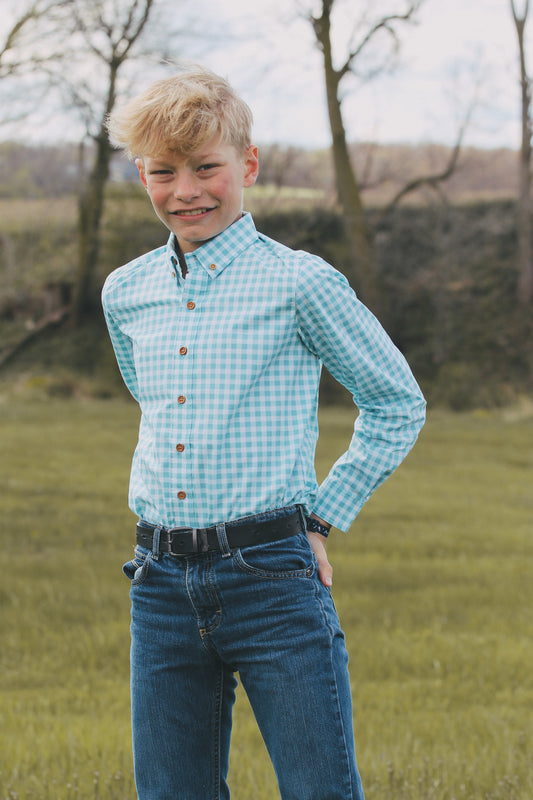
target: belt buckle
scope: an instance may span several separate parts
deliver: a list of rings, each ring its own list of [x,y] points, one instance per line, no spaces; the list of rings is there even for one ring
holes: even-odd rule
[[[182,549],[180,553],[173,550],[174,540],[183,537],[180,543],[184,549],[185,543],[185,537],[193,530],[189,528],[174,528],[168,530],[168,554],[175,558],[178,558],[187,555],[188,550]]]
[[[176,528],[168,530],[169,538],[169,554],[176,558],[190,554],[194,554],[206,552],[209,550],[207,531],[205,529],[187,528]],[[180,535],[188,538],[191,534],[192,541],[190,550],[184,549],[180,552],[175,552],[172,548],[174,537],[179,538]]]

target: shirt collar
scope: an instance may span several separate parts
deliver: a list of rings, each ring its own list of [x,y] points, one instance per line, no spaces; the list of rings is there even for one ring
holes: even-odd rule
[[[209,240],[192,252],[184,254],[189,270],[194,269],[197,263],[208,273],[211,278],[215,278],[242,252],[258,239],[258,235],[250,212],[245,212],[239,219],[214,238]],[[172,272],[180,274],[179,264],[174,244],[174,234],[171,234],[166,247],[167,260]]]

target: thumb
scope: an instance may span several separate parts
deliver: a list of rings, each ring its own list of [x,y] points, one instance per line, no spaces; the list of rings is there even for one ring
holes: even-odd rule
[[[310,543],[317,560],[319,571],[319,577],[322,583],[327,587],[331,587],[332,583],[332,579],[333,569],[328,559],[325,546],[326,538],[317,533],[308,531],[307,534]]]

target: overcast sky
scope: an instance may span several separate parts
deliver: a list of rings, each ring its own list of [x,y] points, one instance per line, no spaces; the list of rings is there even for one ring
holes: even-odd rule
[[[398,69],[346,94],[344,109],[350,139],[375,139],[382,142],[408,141],[416,143],[428,140],[453,143],[459,121],[474,94],[478,97],[476,110],[468,131],[467,143],[484,147],[518,147],[520,139],[517,42],[508,0],[425,0],[416,26],[403,25],[399,28],[402,42]],[[225,73],[243,94],[255,112],[255,139],[260,142],[287,142],[308,146],[328,146],[329,139],[319,52],[314,47],[309,24],[295,16],[296,0],[198,0],[209,16],[220,16],[228,27],[237,34],[249,31],[248,37],[223,50],[206,51],[202,61]],[[335,18],[339,57],[344,52],[340,42],[349,30],[352,17],[350,10],[358,5],[354,0],[338,0],[340,14]],[[533,17],[529,23],[529,40],[533,43]],[[533,48],[529,47],[529,66],[533,71]],[[373,5],[381,7],[387,0],[381,0]]]
[[[424,0],[415,25],[399,25],[401,47],[396,70],[364,85],[342,83],[346,93],[343,109],[349,139],[383,142],[428,142],[453,143],[460,123],[475,93],[478,100],[465,143],[483,147],[518,147],[520,142],[519,95],[517,41],[508,0]],[[196,37],[188,33],[174,45],[177,58],[185,54],[227,76],[252,107],[255,119],[254,136],[258,144],[275,142],[308,147],[327,147],[330,143],[321,65],[321,55],[315,46],[310,24],[298,15],[298,9],[313,7],[313,0],[166,0],[156,31],[172,23],[190,32],[189,18],[197,29]],[[335,0],[334,33],[338,65],[346,52],[346,42],[356,16],[364,7],[402,9],[407,0]],[[23,132],[29,140],[54,137],[79,138],[73,118],[55,113]],[[528,27],[528,64],[533,73],[533,10]],[[20,14],[19,0],[0,0],[0,9]],[[8,24],[9,14],[0,15],[0,30]],[[525,0],[515,0],[521,6]]]

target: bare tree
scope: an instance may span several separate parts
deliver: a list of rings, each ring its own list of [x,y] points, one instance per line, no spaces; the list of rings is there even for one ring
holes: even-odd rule
[[[320,14],[309,14],[308,19],[312,26],[317,44],[322,53],[329,120],[332,137],[332,151],[338,194],[343,213],[347,238],[353,255],[355,269],[359,279],[361,294],[370,307],[377,311],[380,302],[371,237],[364,210],[359,182],[350,159],[342,110],[341,85],[348,75],[355,75],[361,79],[367,80],[380,72],[384,67],[392,51],[396,52],[399,43],[397,29],[400,24],[412,22],[423,0],[413,0],[404,4],[404,10],[396,13],[385,14],[368,23],[363,17],[356,21],[347,52],[339,65],[335,65],[331,32],[333,11],[337,0],[320,0]],[[389,46],[383,59],[365,70],[362,65],[373,44],[384,35],[389,41]]]
[[[100,229],[112,150],[105,128],[105,119],[116,103],[119,76],[147,25],[155,0],[33,0],[14,21],[1,44],[0,57],[0,77],[14,79],[3,83],[13,86],[13,91],[24,95],[25,105],[21,113],[28,113],[28,98],[19,88],[28,86],[27,75],[30,69],[33,83],[45,86],[59,105],[66,95],[69,115],[78,115],[91,142],[92,163],[80,184],[78,203],[78,263],[75,277],[71,316],[75,324],[79,323],[93,300],[93,277],[97,268],[100,244]],[[54,100],[50,99],[46,104],[39,103],[51,116]],[[14,116],[12,111],[6,118],[11,121]]]
[[[50,24],[57,20],[57,13],[71,4],[72,0],[33,0],[26,5],[17,3],[17,14],[8,26],[7,30],[0,42],[0,78],[18,74],[29,68],[35,69],[36,65],[43,63],[47,60],[47,55],[43,52],[37,53],[35,47],[36,40],[43,36],[42,23],[44,19]]]
[[[63,26],[66,11],[73,0],[30,0],[19,2],[14,1],[12,9],[3,9],[3,21],[6,26],[5,32],[0,38],[0,125],[7,126],[14,124],[29,116],[30,110],[43,101],[48,88],[48,83],[44,73],[48,64],[61,58],[60,52],[43,44],[54,39]]]
[[[533,264],[532,241],[532,206],[531,195],[532,173],[531,161],[532,149],[531,90],[531,82],[527,69],[525,49],[525,31],[529,10],[529,0],[525,0],[520,14],[514,0],[510,0],[511,10],[517,34],[519,53],[521,97],[521,145],[519,159],[519,181],[520,185],[518,207],[519,253],[519,268],[518,299],[525,304],[533,302]]]
[[[441,199],[444,197],[442,185],[456,173],[465,135],[476,105],[476,100],[474,96],[468,106],[463,120],[459,126],[455,143],[450,150],[446,163],[439,169],[425,173],[407,181],[395,194],[386,205],[379,216],[380,221],[394,209],[404,198],[423,187],[427,187],[438,195]]]
[[[96,92],[90,82],[90,76],[83,70],[73,79],[68,77],[66,83],[72,102],[84,119],[88,135],[93,143],[93,156],[87,180],[83,182],[78,201],[78,265],[74,289],[72,316],[74,324],[79,324],[92,305],[93,280],[98,264],[100,245],[100,233],[106,185],[108,181],[112,149],[107,136],[105,120],[116,104],[119,77],[126,63],[134,54],[136,44],[145,30],[154,5],[154,0],[75,0],[73,20],[77,37],[79,37],[81,52],[91,57],[92,67],[96,72],[102,85],[101,92]]]

